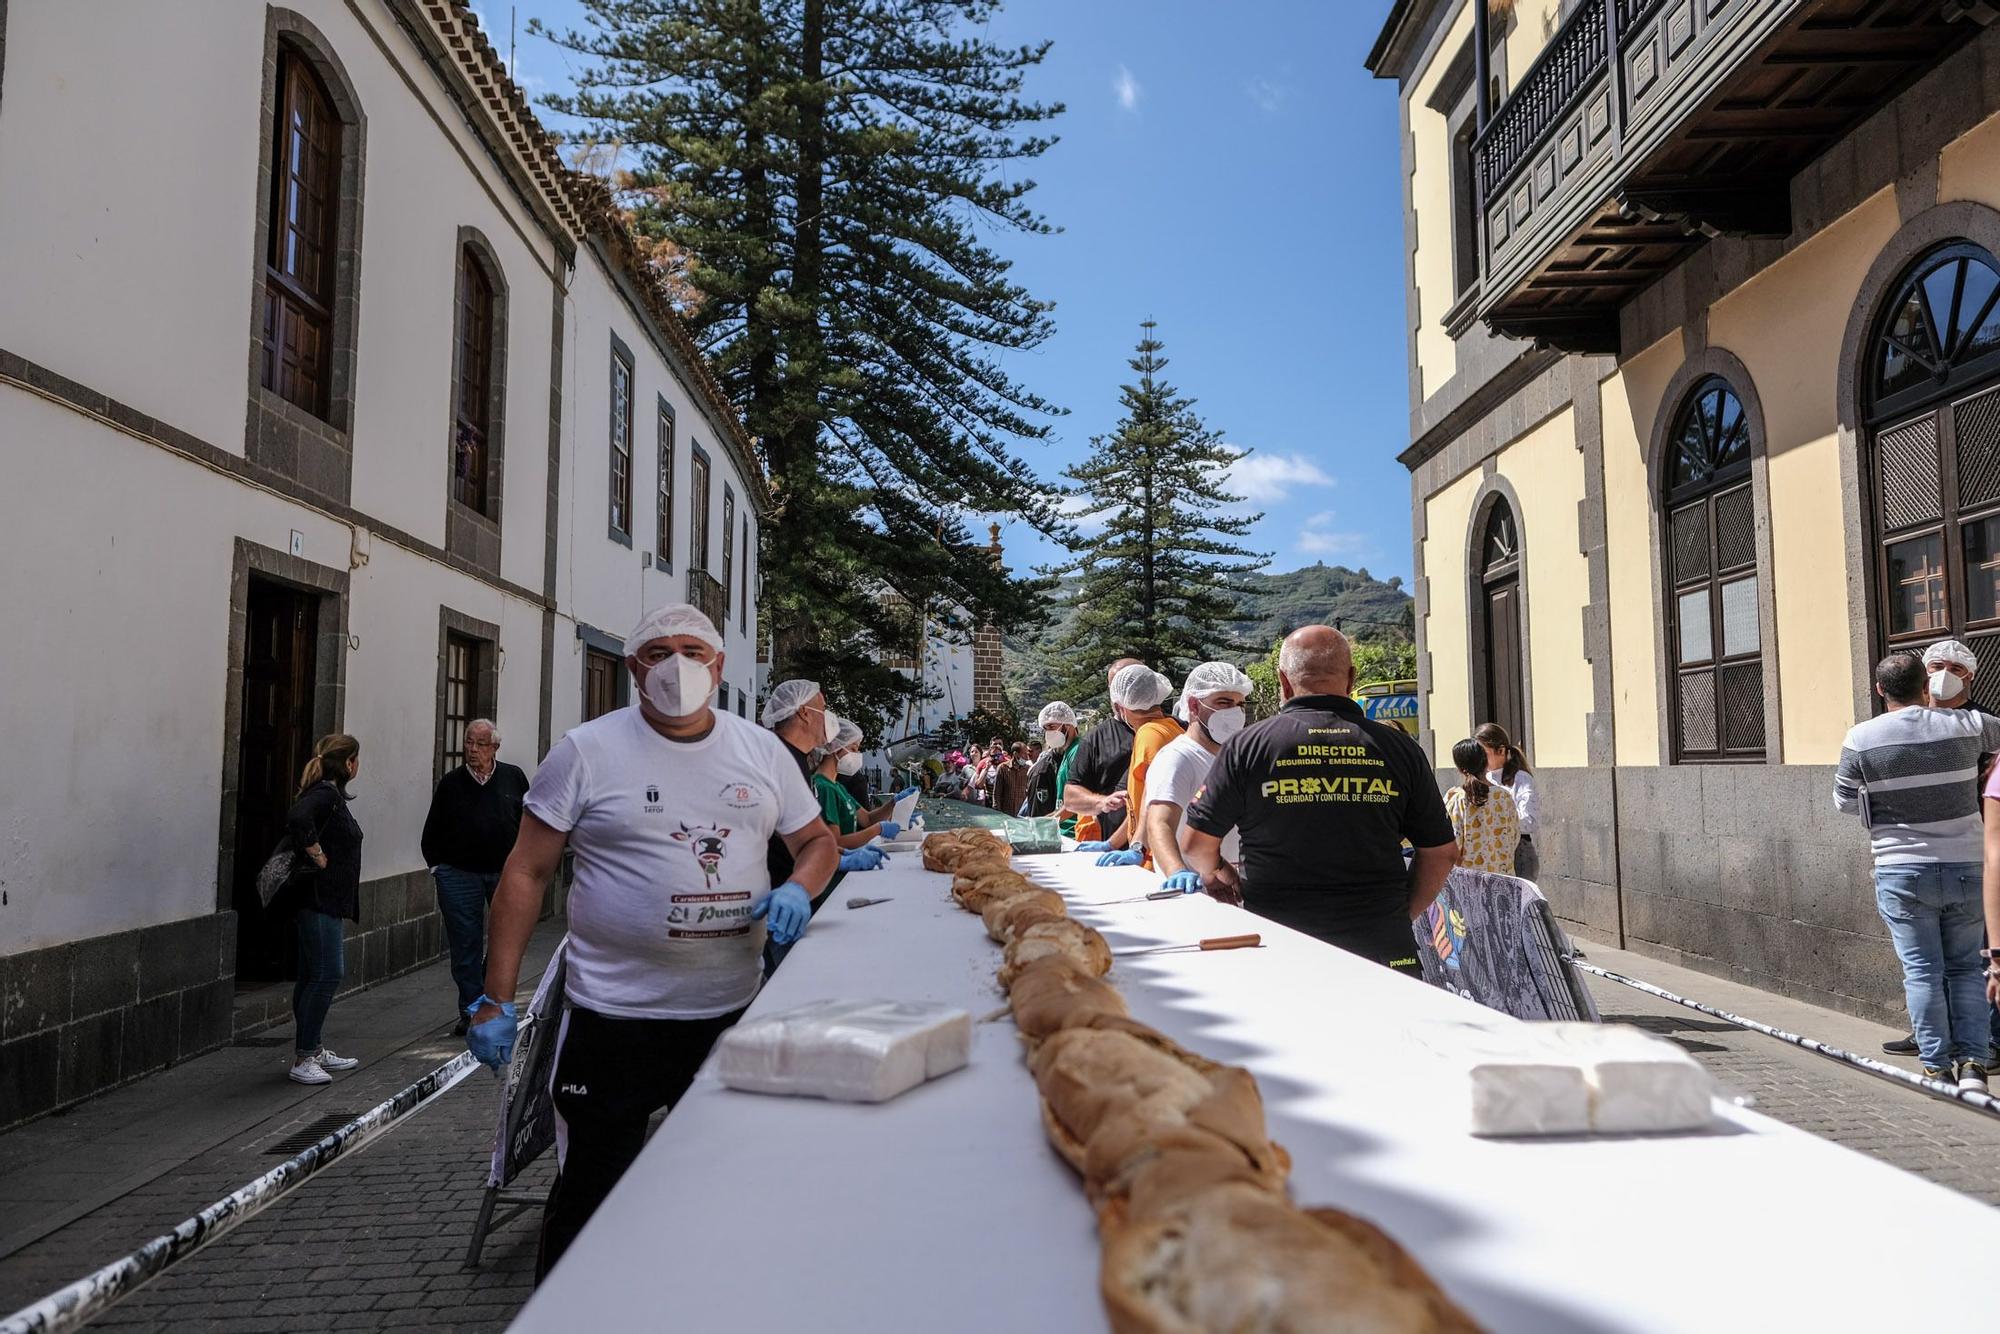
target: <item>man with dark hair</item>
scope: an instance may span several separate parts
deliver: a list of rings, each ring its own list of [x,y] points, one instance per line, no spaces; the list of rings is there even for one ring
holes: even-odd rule
[[[1877,907],[1887,926],[1903,969],[1906,1000],[1925,1075],[1979,1091],[1988,1089],[1989,1011],[1981,968],[1983,843],[1976,779],[1981,755],[2000,747],[2000,719],[1969,711],[1931,707],[1923,659],[1901,651],[1881,659],[1874,671],[1874,688],[1886,712],[1857,724],[1846,736],[1833,782],[1835,805],[1842,811],[1859,812],[1870,833]]]

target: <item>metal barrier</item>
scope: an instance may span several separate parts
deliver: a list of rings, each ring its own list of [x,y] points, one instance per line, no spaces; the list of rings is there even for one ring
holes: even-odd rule
[[[0,1321],[0,1334],[59,1334],[76,1329],[163,1272],[271,1205],[294,1187],[346,1154],[358,1151],[405,1116],[454,1087],[478,1067],[469,1051],[451,1060],[275,1168],[234,1191],[131,1254],[61,1288]]]

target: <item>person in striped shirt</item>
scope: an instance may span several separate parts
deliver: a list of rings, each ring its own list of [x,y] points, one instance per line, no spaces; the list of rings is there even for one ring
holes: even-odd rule
[[[2000,719],[1969,711],[1932,707],[1923,661],[1910,653],[1891,653],[1876,666],[1873,680],[1886,712],[1857,724],[1846,736],[1832,783],[1836,808],[1859,813],[1870,835],[1877,906],[1888,928],[1904,973],[1906,1001],[1926,1075],[1984,1091],[1987,1087],[1988,1009],[1981,967],[1983,844],[1976,780],[1981,755],[2000,747]]]

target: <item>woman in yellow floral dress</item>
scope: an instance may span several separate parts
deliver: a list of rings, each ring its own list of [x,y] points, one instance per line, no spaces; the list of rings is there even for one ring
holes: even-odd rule
[[[1486,752],[1479,742],[1468,737],[1453,746],[1453,760],[1461,775],[1461,783],[1446,794],[1445,805],[1454,828],[1460,852],[1459,865],[1470,869],[1509,876],[1514,874],[1514,852],[1520,836],[1518,814],[1512,792],[1487,781],[1485,774],[1487,766]]]

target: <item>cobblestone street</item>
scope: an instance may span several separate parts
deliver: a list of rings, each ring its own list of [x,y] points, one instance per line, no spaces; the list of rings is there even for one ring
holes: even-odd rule
[[[494,1111],[491,1080],[476,1074],[352,1158],[341,1160],[269,1209],[133,1295],[96,1322],[100,1327],[139,1330],[500,1329],[527,1298],[532,1283],[536,1218],[532,1210],[493,1229],[479,1270],[462,1266],[478,1206]],[[237,1085],[276,1080],[287,1047],[282,1029],[0,1138],[0,1213],[19,1238],[35,1218],[61,1219],[53,1201],[30,1193],[53,1172],[71,1179],[106,1133],[162,1121],[153,1176],[0,1255],[0,1310],[9,1310],[116,1257],[281,1160],[271,1145],[324,1115],[358,1113],[456,1052],[458,1046],[441,1023],[415,1032],[330,1089],[312,1092],[178,1163],[164,1145],[176,1109],[228,1107],[229,1097],[174,1089],[211,1066]],[[2000,1204],[2000,1121],[1929,1098],[1610,982],[1591,978],[1606,1020],[1632,1023],[1683,1043],[1714,1071],[1727,1094],[1752,1098],[1755,1109],[1988,1202]],[[1706,1001],[1871,1055],[1891,1030],[1641,957],[1586,944],[1591,961]],[[433,1015],[442,969],[427,969],[346,1001],[334,1014],[343,1031],[389,1031]],[[517,1183],[527,1193],[545,1190],[552,1165],[545,1158]],[[550,941],[538,940],[536,966]]]

